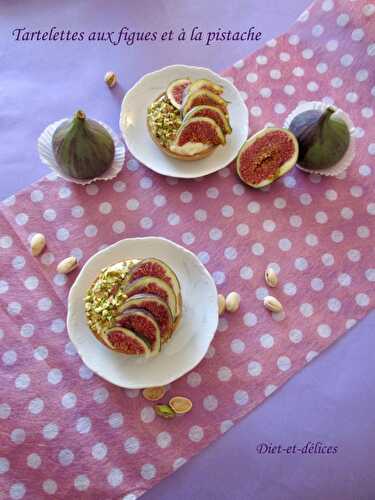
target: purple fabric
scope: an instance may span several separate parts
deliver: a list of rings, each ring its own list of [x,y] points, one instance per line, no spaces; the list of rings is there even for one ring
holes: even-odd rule
[[[169,1],[159,2],[157,12],[153,1],[138,3],[106,2],[105,6],[98,0],[90,2],[90,17],[86,2],[49,3],[48,7],[41,1],[2,3],[0,24],[3,40],[1,49],[2,67],[2,107],[1,111],[2,145],[0,159],[4,175],[0,188],[1,199],[46,173],[46,168],[40,164],[36,151],[36,138],[47,123],[70,113],[79,106],[105,121],[116,130],[122,94],[144,73],[174,62],[208,66],[219,71],[286,29],[309,2],[299,0],[280,2],[242,1],[228,2],[213,11],[211,2],[190,2],[185,4]],[[374,416],[375,389],[373,364],[375,341],[371,331],[375,325],[374,312],[346,335],[340,342],[292,379],[290,383],[213,445],[148,493],[148,498],[240,499],[253,497],[261,500],[296,499],[357,499],[370,500],[375,497],[375,480],[372,467],[375,461]],[[247,29],[249,23],[265,33],[260,43],[218,43],[209,48],[191,43],[172,43],[114,47],[110,45],[58,43],[54,44],[16,43],[11,39],[11,31],[16,27],[26,26],[31,29],[48,29],[51,25],[78,30],[103,30],[118,29],[124,25],[136,30],[148,30],[200,26],[203,30],[215,29],[220,26],[235,29]],[[332,457],[310,456],[258,455],[255,448],[262,441],[285,445],[294,444],[302,445],[308,441],[323,441],[339,447],[338,453]],[[119,76],[121,85],[110,93],[101,80],[108,69],[113,69]]]

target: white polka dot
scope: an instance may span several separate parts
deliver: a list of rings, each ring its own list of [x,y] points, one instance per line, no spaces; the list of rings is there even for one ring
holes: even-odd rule
[[[299,309],[301,313],[304,317],[309,317],[313,314],[314,310],[312,305],[308,303],[303,303],[300,307]]]
[[[88,195],[90,196],[94,196],[98,194],[99,190],[98,186],[96,184],[92,183],[90,183],[90,184],[86,186],[85,190]]]
[[[158,194],[160,195],[156,195],[153,200],[155,206],[160,207],[164,206],[165,205],[167,201],[165,196]]]
[[[189,431],[188,436],[189,434],[189,439],[194,442],[198,442],[201,441],[204,435],[203,429],[199,426],[197,425],[190,427]]]
[[[207,214],[206,210],[202,209],[197,209],[194,213],[194,218],[199,222],[203,222],[207,220]]]
[[[338,26],[343,27],[349,22],[350,18],[348,14],[344,13],[338,16],[336,22]]]
[[[79,375],[81,379],[87,380],[91,379],[93,375],[93,372],[85,365],[81,365],[81,366],[79,369]]]
[[[231,347],[232,352],[236,354],[241,354],[244,350],[245,349],[245,345],[243,341],[239,339],[234,339],[231,343],[230,347]]]
[[[263,254],[264,252],[264,248],[262,244],[258,242],[257,242],[252,245],[251,250],[253,254],[259,256]]]
[[[168,218],[168,223],[173,226],[176,225],[178,225],[180,222],[180,216],[178,214],[172,213],[170,215],[169,213],[167,220]]]
[[[260,344],[261,344],[263,348],[269,349],[273,347],[274,343],[274,338],[272,335],[268,334],[263,334],[260,338]]]
[[[311,59],[313,57],[314,53],[313,49],[307,48],[302,51],[302,57],[307,60]]]
[[[81,417],[77,420],[76,425],[76,431],[82,434],[88,433],[91,429],[91,419],[88,417]]]
[[[107,202],[102,202],[101,204],[100,202],[99,209],[100,213],[104,214],[102,215],[107,215],[112,211],[112,207],[111,203]]]
[[[322,10],[326,12],[330,11],[334,8],[334,4],[333,0],[324,0],[322,4]]]
[[[149,480],[153,479],[156,475],[156,469],[154,465],[147,463],[149,464],[144,464],[141,468],[141,475],[145,480]]]
[[[56,482],[54,480],[50,479],[43,481],[43,489],[45,493],[52,495],[56,493],[58,487]]]
[[[212,273],[212,275],[216,284],[219,285],[223,284],[225,281],[225,273],[221,271],[216,271]]]
[[[41,361],[45,360],[48,356],[48,349],[44,346],[38,346],[38,347],[34,349],[33,356],[37,361]]]
[[[344,238],[344,236],[342,232],[338,230],[333,230],[331,234],[331,238],[333,242],[338,243],[342,242]]]
[[[323,338],[327,338],[331,336],[332,331],[330,326],[326,324],[320,324],[317,328],[317,332],[319,336]]]
[[[74,458],[74,453],[69,449],[63,449],[58,453],[58,457],[59,463],[63,466],[67,466],[71,464],[73,462]]]
[[[189,245],[193,244],[195,240],[195,236],[194,234],[190,232],[187,232],[182,234],[182,240],[185,245]]]
[[[363,307],[365,307],[369,305],[370,300],[368,295],[364,293],[358,293],[355,298],[355,300],[358,306]]]
[[[36,398],[32,400],[31,400],[28,406],[28,408],[29,412],[35,415],[36,415],[42,412],[44,408],[44,401],[40,398]]]
[[[24,213],[20,213],[15,216],[15,220],[17,224],[18,225],[22,226],[26,224],[28,222],[29,218],[30,217],[26,214]]]
[[[283,238],[279,240],[278,245],[280,249],[281,250],[285,252],[290,250],[292,246],[292,244],[290,240],[286,238]]]
[[[143,423],[151,423],[155,418],[155,413],[153,408],[151,407],[144,407],[141,411],[140,416]]]
[[[18,270],[22,269],[25,265],[26,262],[24,257],[22,256],[15,256],[12,261],[12,265],[14,269]]]
[[[255,361],[250,361],[248,364],[248,372],[250,376],[255,377],[260,375],[262,371],[262,366],[259,362]]]
[[[216,410],[218,406],[218,402],[217,398],[213,395],[209,395],[205,397],[203,401],[203,407],[208,411],[214,411]]]
[[[93,397],[94,401],[98,404],[102,404],[108,399],[109,395],[109,393],[107,389],[103,387],[99,388],[97,388],[94,392]]]
[[[353,29],[351,36],[352,40],[356,42],[357,42],[362,40],[364,36],[364,32],[362,28],[358,28],[354,30]]]
[[[234,210],[232,206],[229,205],[225,205],[221,208],[221,212],[224,217],[228,218],[233,216],[234,212]]]
[[[138,209],[140,204],[138,200],[136,199],[132,198],[127,201],[126,206],[129,211],[134,211]]]
[[[347,67],[351,65],[353,61],[353,56],[350,54],[344,54],[340,59],[341,65],[345,67]]]
[[[304,74],[304,69],[301,67],[295,67],[293,70],[293,72],[294,76],[298,77],[302,77]]]
[[[109,425],[114,429],[119,428],[123,425],[124,421],[124,418],[122,414],[118,412],[114,412],[116,413],[113,413],[109,416],[108,421]]]
[[[7,309],[8,313],[12,316],[15,316],[19,314],[20,313],[22,309],[22,305],[20,303],[16,302],[11,302],[7,305]]]
[[[25,288],[26,288],[31,291],[36,289],[38,287],[39,283],[39,281],[37,277],[35,276],[31,276],[27,278],[26,278],[24,282]]]
[[[188,191],[183,191],[180,196],[180,200],[184,203],[189,203],[193,200],[193,196],[192,193]]]
[[[0,419],[6,419],[10,416],[11,412],[11,407],[6,403],[1,403],[0,406]]]
[[[332,52],[337,50],[338,45],[338,41],[336,40],[331,40],[326,43],[326,47],[327,51]]]
[[[282,371],[286,371],[290,369],[291,367],[291,361],[289,357],[285,356],[280,356],[277,360],[277,367]]]
[[[375,155],[375,143],[371,143],[370,145],[369,143],[368,150],[369,154],[371,155]]]
[[[371,175],[372,171],[371,167],[367,165],[361,165],[358,170],[361,176],[366,176],[364,177]]]
[[[92,447],[91,452],[92,456],[97,460],[103,460],[107,454],[107,447],[104,443],[98,442]]]
[[[372,44],[368,45],[367,50],[367,55],[371,57],[374,57],[375,55],[375,43],[370,43]]]
[[[291,282],[288,282],[283,285],[283,291],[286,295],[290,296],[294,296],[296,294],[297,290],[297,288],[295,284]]]
[[[239,60],[232,65],[237,69],[241,69],[244,65],[244,61],[241,59]]]
[[[222,231],[219,229],[217,228],[213,228],[209,231],[209,235],[210,239],[216,241],[221,239],[223,235]]]
[[[290,45],[294,46],[298,44],[300,40],[298,36],[299,35],[294,34],[289,36],[288,41]]]
[[[257,81],[258,79],[258,75],[255,73],[248,73],[246,77],[246,80],[251,83],[253,83]]]
[[[55,423],[48,423],[50,424],[46,424],[43,428],[43,437],[47,440],[51,440],[57,437],[57,436],[59,432],[59,428],[57,424]]]
[[[0,237],[0,248],[7,249],[11,247],[13,243],[13,239],[8,235],[3,235],[5,236]]]
[[[370,3],[365,5],[364,5],[362,9],[362,13],[367,17],[368,17],[374,14],[375,12],[375,4]]]
[[[23,498],[26,492],[26,489],[23,483],[18,482],[11,485],[9,492],[10,498],[13,500],[19,500]]]
[[[23,373],[19,375],[18,375],[16,379],[15,380],[15,387],[18,389],[23,390],[28,388],[30,384],[31,380],[28,374]]]
[[[267,87],[264,87],[260,89],[259,94],[266,99],[272,95],[272,91],[271,89]]]
[[[276,208],[281,209],[285,208],[285,207],[287,203],[285,199],[280,197],[276,197],[273,203]]]
[[[270,384],[266,386],[264,390],[264,393],[266,397],[270,396],[277,388],[277,386],[272,384]]]
[[[318,73],[322,74],[326,72],[328,68],[328,65],[325,63],[321,62],[317,64],[316,69]]]
[[[370,282],[375,282],[375,268],[370,268],[365,271],[365,275],[366,279]]]
[[[237,390],[234,394],[233,398],[235,403],[240,406],[243,406],[247,404],[249,400],[249,396],[246,390]]]
[[[303,334],[301,330],[297,329],[292,329],[289,333],[289,338],[292,343],[297,343],[301,342],[303,338]]]
[[[0,457],[0,474],[4,474],[5,473],[9,470],[10,466],[9,460],[8,459],[4,457]]]
[[[251,115],[257,117],[261,116],[262,112],[262,109],[258,106],[252,106],[250,109],[250,111]]]
[[[338,277],[338,282],[341,286],[346,287],[348,287],[351,283],[352,280],[350,275],[346,273],[340,273]]]
[[[352,249],[348,251],[347,254],[348,259],[353,262],[358,262],[361,258],[361,254],[359,250],[355,249]]]
[[[17,355],[16,351],[12,350],[7,350],[9,351],[5,351],[2,355],[2,361],[5,366],[11,366],[15,364],[17,360]]]
[[[242,223],[242,224],[237,225],[236,230],[238,234],[238,235],[242,236],[246,236],[249,232],[249,226],[246,224]]]
[[[42,461],[39,455],[35,453],[31,453],[27,458],[27,464],[30,468],[35,469],[39,468],[42,462]]]
[[[81,474],[81,475],[76,476],[74,480],[74,487],[79,491],[84,491],[88,489],[90,484],[90,482],[89,478],[85,475]]]
[[[125,223],[119,219],[112,224],[112,229],[116,234],[120,234],[124,232],[125,230]]]
[[[232,188],[233,194],[237,195],[235,196],[240,196],[244,194],[245,190],[244,186],[240,184],[234,184]]]
[[[334,298],[330,298],[327,303],[328,309],[332,312],[336,312],[340,311],[341,307],[341,302],[339,299],[332,297]]]
[[[217,372],[217,376],[218,378],[221,382],[225,382],[230,380],[232,376],[232,372],[231,372],[230,368],[226,367],[227,366],[221,366]]]
[[[305,240],[306,244],[310,246],[315,246],[317,245],[319,241],[316,235],[310,233],[306,235]]]
[[[204,264],[207,264],[209,262],[210,258],[209,254],[207,252],[203,251],[204,252],[199,252],[198,255],[199,260]]]
[[[302,219],[300,216],[296,215],[291,215],[289,219],[289,222],[292,227],[296,227],[297,228],[301,226],[302,224]]]
[[[48,382],[51,384],[55,385],[61,382],[61,381],[63,377],[61,370],[57,368],[52,368],[48,373]]]
[[[24,429],[19,428],[12,430],[10,437],[11,437],[11,441],[16,444],[21,444],[25,441],[26,437],[26,433]]]
[[[138,452],[140,447],[140,445],[139,440],[135,437],[133,436],[129,438],[124,442],[124,450],[129,454],[134,454]]]
[[[257,323],[257,317],[254,313],[248,312],[243,317],[243,321],[245,325],[246,326],[251,327],[256,325]]]
[[[56,233],[56,238],[60,241],[65,241],[69,238],[70,234],[68,230],[65,228],[59,228]]]
[[[91,224],[86,226],[84,232],[87,237],[95,237],[98,231],[97,227],[95,225]]]
[[[219,190],[215,187],[211,187],[207,189],[206,193],[207,197],[211,199],[215,199],[218,198],[219,194]]]
[[[312,198],[310,194],[308,193],[302,193],[299,198],[301,203],[301,204],[306,206],[311,204],[312,200]]]
[[[375,203],[369,203],[367,206],[367,212],[371,215],[375,215]]]
[[[243,266],[240,270],[240,277],[243,279],[248,280],[252,278],[253,276],[253,270],[248,266]]]

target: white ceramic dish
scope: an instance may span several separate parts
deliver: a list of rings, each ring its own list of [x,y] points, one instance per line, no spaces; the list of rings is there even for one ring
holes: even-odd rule
[[[120,118],[120,128],[129,150],[135,158],[152,170],[160,174],[181,178],[193,178],[203,176],[219,170],[228,165],[237,155],[240,148],[248,136],[248,110],[239,92],[234,85],[214,72],[206,68],[182,65],[173,65],[145,75],[126,94],[122,103]],[[211,155],[204,159],[190,162],[183,161],[169,157],[162,152],[154,143],[149,135],[147,127],[147,108],[160,94],[164,92],[170,82],[183,77],[189,77],[194,80],[204,78],[209,79],[224,87],[223,97],[230,102],[228,108],[231,125],[233,129],[232,133],[226,137],[227,141],[226,145],[217,147]]]
[[[69,293],[67,322],[68,334],[84,363],[94,372],[106,380],[116,385],[127,388],[141,388],[165,385],[177,379],[195,367],[205,355],[217,329],[218,319],[217,291],[214,281],[204,266],[194,254],[180,246],[166,239],[157,237],[147,237],[122,240],[97,253],[86,262]],[[180,282],[183,302],[183,312],[180,324],[170,340],[156,357],[149,358],[126,356],[109,350],[98,341],[91,332],[86,322],[84,298],[89,287],[102,268],[125,259],[151,257],[162,258],[175,271]]]
[[[54,133],[59,126],[69,118],[65,118],[52,123],[46,127],[39,137],[37,144],[38,151],[41,161],[45,164],[60,177],[66,180],[77,184],[86,185],[98,181],[105,180],[110,180],[117,176],[123,166],[125,158],[125,147],[117,135],[112,130],[109,126],[102,122],[98,121],[107,131],[112,137],[115,147],[115,152],[113,161],[109,168],[101,175],[92,179],[78,179],[70,176],[65,173],[58,164],[55,158],[52,145],[52,141]]]

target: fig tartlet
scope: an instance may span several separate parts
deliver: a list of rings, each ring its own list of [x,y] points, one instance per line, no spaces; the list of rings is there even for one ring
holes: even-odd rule
[[[229,121],[228,104],[221,96],[225,89],[209,80],[201,79],[193,82],[188,77],[170,82],[165,92],[161,95],[147,108],[147,125],[151,137],[158,147],[166,154],[175,158],[188,161],[201,159],[210,155],[217,146],[226,144],[226,135],[232,132]]]
[[[163,261],[153,258],[126,260],[104,268],[93,283],[87,293],[85,300],[86,317],[91,331],[100,342],[111,350],[128,355],[144,355],[148,356],[157,354],[161,348],[171,337],[176,329],[181,317],[182,301],[179,281],[172,269]]]

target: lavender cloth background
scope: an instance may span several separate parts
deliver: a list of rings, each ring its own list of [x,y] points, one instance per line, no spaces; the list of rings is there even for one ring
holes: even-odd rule
[[[308,4],[309,0],[233,0],[229,2],[217,1],[214,12],[211,1],[157,1],[145,0],[141,2],[107,1],[55,1],[30,0],[26,2],[1,0],[0,4],[1,62],[0,93],[1,97],[0,124],[1,137],[0,162],[3,176],[0,186],[0,198],[4,198],[46,173],[37,156],[35,145],[38,134],[51,121],[71,114],[78,106],[118,130],[119,105],[123,94],[144,73],[172,63],[182,63],[207,66],[219,71],[286,29]],[[264,404],[245,418],[223,437],[145,495],[148,500],[207,499],[308,500],[375,500],[375,388],[374,363],[375,341],[375,313],[372,313],[333,347],[298,374]],[[244,30],[253,25],[263,33],[262,42],[235,42],[217,43],[208,48],[193,42],[177,43],[173,42],[137,44],[132,47],[95,43],[15,43],[10,32],[16,27],[48,29],[54,25],[59,29],[116,31],[123,26],[136,30],[161,30],[199,27],[203,30],[225,29]],[[337,446],[339,450],[335,456],[309,456],[257,455],[256,444],[263,442],[287,445],[295,443],[302,446],[307,441],[320,441]],[[110,92],[102,82],[104,73],[111,68],[119,75],[121,85]]]

